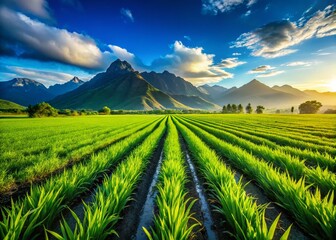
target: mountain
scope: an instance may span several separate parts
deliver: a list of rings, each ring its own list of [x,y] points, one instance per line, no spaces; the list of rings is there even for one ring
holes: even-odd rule
[[[215,110],[218,110],[222,108],[218,105],[206,100],[202,98],[197,96],[179,95],[171,95],[174,99],[185,105],[195,109]]]
[[[143,110],[160,109],[188,109],[189,107],[177,101],[167,94],[157,89],[147,82],[139,73],[135,71],[130,64],[125,61],[121,61],[118,59],[112,63],[106,71],[98,74],[89,81],[72,91],[56,97],[56,98],[50,101],[51,105],[60,108],[85,109],[101,109],[104,105],[114,109]]]
[[[56,96],[60,95],[73,90],[77,88],[83,84],[85,82],[81,80],[77,77],[74,77],[69,81],[63,84],[56,84],[48,88],[49,92]]]
[[[9,101],[1,99],[0,100],[0,110],[12,110],[14,109],[23,110],[26,108],[16,103]]]
[[[210,86],[207,84],[197,87],[199,91],[200,91],[205,94],[211,96],[212,99],[216,99],[225,93],[228,89],[218,85]]]
[[[298,104],[301,100],[301,98],[292,94],[270,88],[270,87],[254,79],[248,83],[239,88],[233,90],[227,93],[222,96],[217,100],[221,105],[230,103],[234,103],[238,104],[240,103],[246,105],[248,102],[255,106],[258,105],[263,105],[269,107],[280,107],[289,106],[293,104]]]
[[[336,92],[318,92],[314,90],[304,90],[306,91],[302,91],[309,96],[309,99],[307,97],[307,100],[316,100],[321,102],[324,106],[336,106]]]
[[[165,71],[161,73],[157,73],[152,71],[153,72],[145,72],[141,73],[141,76],[149,83],[156,88],[168,94],[176,95],[197,96],[207,99],[208,98],[207,94],[202,93],[198,88],[193,85],[189,82],[180,77],[177,76],[167,71]]]
[[[283,92],[291,94],[299,97],[306,98],[309,96],[309,95],[304,92],[299,90],[300,89],[293,88],[292,86],[288,85],[278,86],[276,85],[272,87],[272,89]]]
[[[0,82],[0,98],[14,102],[24,106],[28,106],[30,104],[36,104],[40,102],[45,101],[52,99],[55,95],[49,92],[47,88],[42,84],[34,80],[26,78],[15,78],[9,81]]]

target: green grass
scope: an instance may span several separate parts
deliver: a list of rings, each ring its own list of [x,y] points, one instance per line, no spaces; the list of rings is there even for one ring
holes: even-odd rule
[[[295,239],[295,231],[279,229],[280,215],[273,217],[273,223],[264,217],[269,205],[259,205],[257,200],[246,192],[241,180],[236,180],[233,168],[242,173],[244,178],[258,185],[265,194],[280,207],[281,214],[289,215],[302,231],[316,239],[336,239],[336,209],[334,196],[336,174],[336,115],[297,115],[197,114],[168,117],[167,126],[163,116],[149,115],[90,116],[78,117],[33,119],[25,118],[0,118],[0,195],[14,190],[24,183],[31,183],[30,191],[11,202],[9,206],[0,206],[0,239],[41,239],[53,236],[59,239],[105,239],[117,234],[115,226],[123,215],[123,210],[135,200],[133,193],[149,164],[149,160],[166,128],[167,134],[164,145],[164,159],[159,175],[152,227],[145,230],[149,239],[193,239],[196,225],[202,224],[202,219],[196,219],[191,209],[196,200],[188,197],[187,181],[186,164],[178,138],[179,134],[183,137],[192,156],[197,172],[204,183],[209,205],[226,220],[225,228],[216,230],[230,234],[237,239],[272,239],[282,233],[284,240],[288,237]],[[83,199],[92,189],[96,189],[93,201],[84,205],[84,217],[76,216],[72,207],[79,198]],[[61,219],[61,230],[57,233],[47,231],[57,223],[66,209],[72,211],[76,227],[71,228],[69,223]]]

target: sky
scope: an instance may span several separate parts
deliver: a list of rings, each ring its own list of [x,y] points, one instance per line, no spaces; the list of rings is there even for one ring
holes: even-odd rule
[[[26,77],[39,81],[47,86],[68,81],[75,75],[86,81],[99,72],[105,71],[112,62],[118,58],[128,61],[138,71],[155,71],[160,72],[167,70],[186,79],[197,86],[202,84],[219,85],[226,87],[241,86],[255,78],[270,86],[288,84],[301,90],[314,89],[321,91],[336,91],[336,3],[332,0],[172,0],[29,0],[0,0],[0,81],[7,81],[15,77]]]

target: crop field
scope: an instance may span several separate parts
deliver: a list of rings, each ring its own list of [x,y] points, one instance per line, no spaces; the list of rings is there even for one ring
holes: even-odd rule
[[[336,115],[290,115],[187,114],[183,115],[126,115],[67,117],[33,119],[25,118],[0,118],[0,239],[12,240],[20,239],[185,239],[336,239],[336,202],[334,194],[336,190]]]

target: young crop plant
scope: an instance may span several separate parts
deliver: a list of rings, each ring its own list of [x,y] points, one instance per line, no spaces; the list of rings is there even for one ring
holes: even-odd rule
[[[265,212],[267,205],[258,205],[253,197],[247,195],[240,180],[236,183],[234,173],[222,163],[216,153],[207,146],[203,141],[187,128],[174,119],[174,121],[182,135],[186,141],[191,152],[196,161],[196,165],[199,167],[213,198],[217,201],[216,210],[222,215],[232,228],[231,233],[238,239],[273,239],[277,225],[280,219],[280,215],[275,219],[269,228],[266,223]],[[288,238],[291,228],[288,228],[284,233],[280,239],[284,240]]]
[[[110,177],[106,177],[100,187],[98,187],[97,192],[92,203],[88,204],[84,204],[84,219],[80,220],[78,216],[72,211],[72,214],[76,222],[75,230],[71,230],[69,225],[64,219],[61,223],[61,234],[52,231],[48,231],[51,235],[57,239],[105,239],[112,234],[118,235],[114,228],[114,226],[120,218],[120,213],[131,199],[131,195],[135,188],[137,183],[149,162],[149,159],[157,146],[166,129],[166,119],[160,123],[160,124],[144,141],[144,142],[131,152],[129,156],[122,162],[118,166]]]
[[[316,167],[318,166],[324,169],[328,169],[329,171],[336,172],[336,158],[331,157],[328,153],[321,153],[317,151],[313,151],[306,149],[299,149],[294,146],[296,145],[286,146],[281,146],[267,139],[253,135],[252,133],[246,133],[242,131],[237,130],[231,127],[224,127],[217,123],[210,122],[206,121],[200,121],[190,117],[186,118],[185,117],[182,119],[188,120],[192,120],[193,123],[199,123],[203,125],[203,126],[207,126],[212,127],[216,129],[220,129],[226,132],[226,133],[230,133],[240,138],[245,139],[254,143],[258,145],[263,145],[273,149],[279,150],[296,157],[304,161],[305,165],[312,167]]]
[[[26,240],[40,237],[44,227],[48,228],[61,211],[73,200],[93,185],[94,181],[116,163],[132,149],[144,140],[158,125],[162,121],[162,117],[144,129],[137,132],[111,146],[107,149],[91,156],[89,160],[84,163],[76,164],[73,168],[66,170],[62,173],[47,180],[46,183],[40,186],[33,186],[27,196],[13,204],[11,209],[7,208],[0,209],[4,217],[0,224],[0,239],[21,239]]]
[[[184,122],[195,134],[229,161],[236,167],[240,169],[259,184],[267,194],[277,201],[277,203],[291,213],[298,223],[308,234],[317,239],[335,239],[336,230],[336,207],[334,204],[334,192],[332,191],[323,198],[320,191],[317,187],[313,193],[308,185],[306,185],[304,177],[296,181],[290,177],[288,173],[281,173],[270,164],[260,160],[254,156],[239,147],[219,139],[198,127]]]
[[[280,150],[270,148],[266,146],[262,146],[255,144],[251,142],[238,137],[230,133],[217,129],[213,127],[206,126],[200,123],[196,122],[191,122],[187,119],[185,123],[192,124],[223,140],[242,148],[250,152],[254,155],[263,159],[268,162],[272,163],[282,169],[283,172],[288,172],[294,179],[298,180],[304,176],[308,184],[312,184],[320,189],[324,196],[328,194],[330,190],[336,191],[336,176],[331,172],[324,170],[319,167],[312,169],[305,166],[304,162],[299,160],[299,159],[287,154]]]
[[[191,198],[186,199],[187,192],[185,188],[187,177],[184,162],[179,142],[177,130],[170,117],[168,121],[168,132],[164,147],[164,159],[159,177],[159,182],[157,187],[158,191],[156,202],[158,209],[158,213],[154,218],[154,227],[149,230],[143,228],[149,240],[150,239],[164,239],[168,240],[173,239],[186,240],[192,238],[193,230],[196,227],[200,225],[192,216],[191,209],[196,200],[192,200]],[[197,222],[191,225],[191,221]]]

